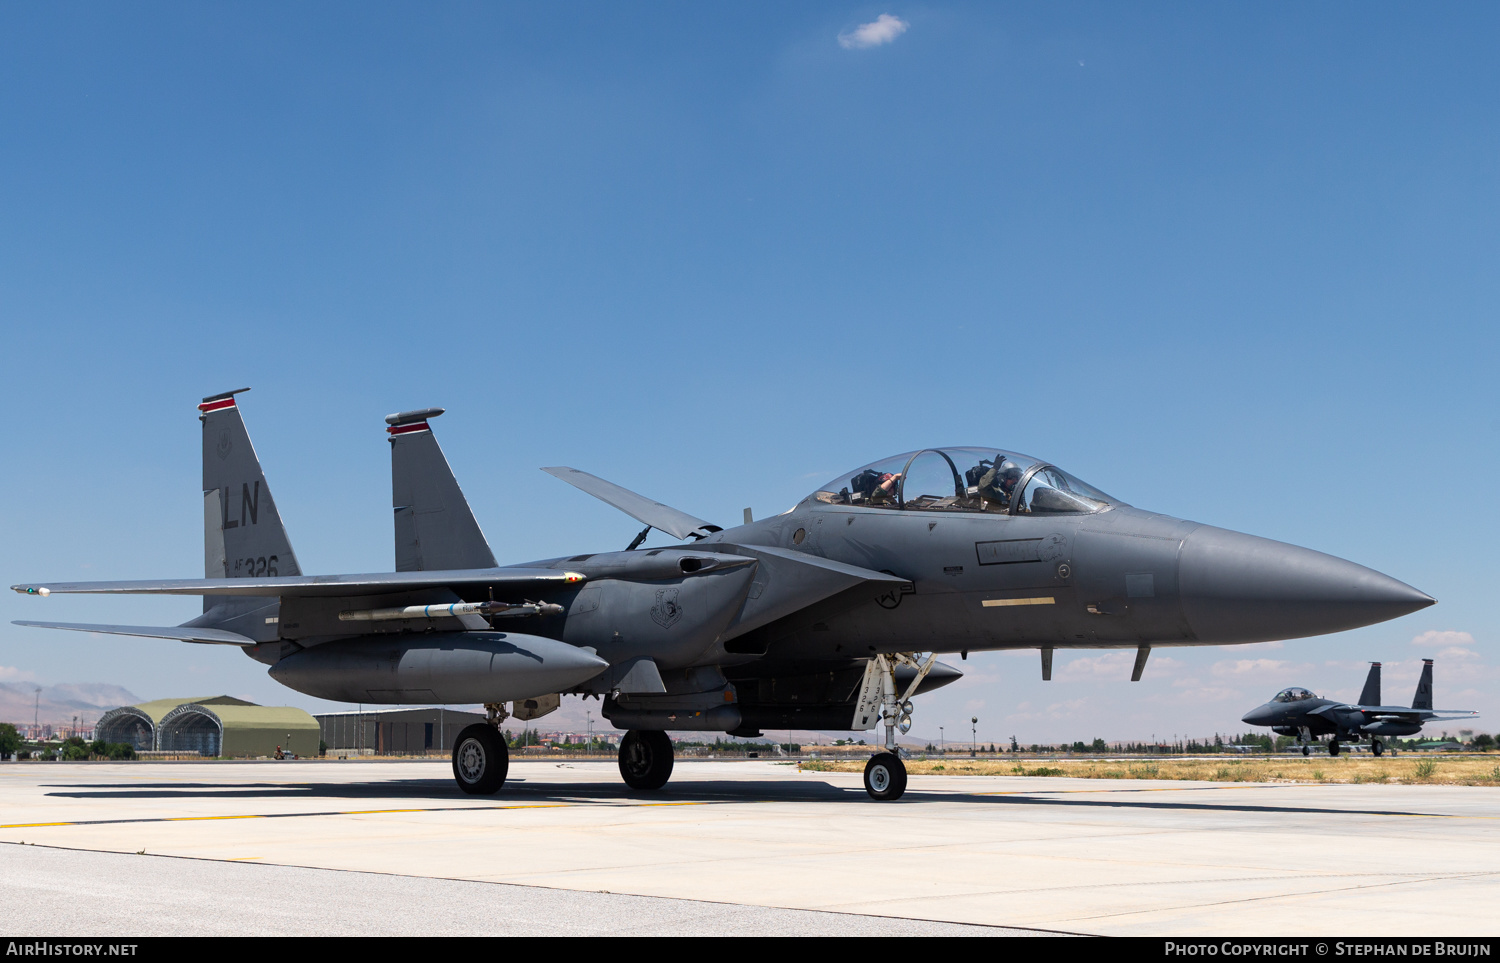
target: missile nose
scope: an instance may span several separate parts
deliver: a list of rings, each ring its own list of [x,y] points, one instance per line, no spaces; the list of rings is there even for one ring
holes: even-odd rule
[[[1435,599],[1404,583],[1356,563],[1300,547],[1205,525],[1193,531],[1183,542],[1179,562],[1179,581],[1184,616],[1199,641],[1220,643],[1268,641],[1325,634],[1390,620],[1434,604]]]

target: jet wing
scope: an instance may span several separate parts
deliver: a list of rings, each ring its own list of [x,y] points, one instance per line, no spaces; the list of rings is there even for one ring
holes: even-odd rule
[[[565,466],[543,467],[542,470],[609,504],[641,522],[676,538],[700,537],[722,530],[718,526],[647,498],[591,474]]]
[[[184,626],[164,627],[99,624],[63,623],[32,621],[13,621],[15,625],[69,630],[95,633],[169,639],[196,643],[253,646],[259,643],[241,634],[225,630]]]
[[[28,595],[73,594],[146,594],[275,597],[341,597],[392,593],[419,589],[464,586],[487,586],[560,585],[582,583],[586,577],[580,573],[553,569],[497,568],[444,571],[383,573],[349,575],[112,581],[61,583],[25,583],[11,586],[14,591]]]
[[[1479,712],[1475,710],[1407,710],[1409,714],[1406,718],[1418,718],[1425,721],[1447,721],[1479,717]]]
[[[1402,706],[1372,706],[1348,704],[1350,705],[1326,706],[1309,714],[1331,717],[1337,713],[1360,713],[1367,722],[1407,722],[1416,723],[1477,717],[1479,712],[1472,710],[1442,710],[1420,709]]]

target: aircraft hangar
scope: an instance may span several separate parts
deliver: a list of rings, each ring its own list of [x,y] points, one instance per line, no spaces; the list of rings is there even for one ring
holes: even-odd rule
[[[215,757],[245,757],[272,756],[278,746],[299,756],[316,756],[319,750],[319,729],[316,720],[300,708],[263,706],[228,696],[159,700],[113,709],[103,715],[96,726],[96,737],[106,742],[127,743],[139,752],[187,753]]]

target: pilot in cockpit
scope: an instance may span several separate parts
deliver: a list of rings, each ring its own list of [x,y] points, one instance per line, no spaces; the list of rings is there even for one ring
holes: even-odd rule
[[[986,502],[1002,510],[1009,510],[1016,486],[1022,475],[1021,469],[1014,463],[998,458],[993,461],[981,461],[979,465],[966,471],[970,484],[974,486],[974,493]]]
[[[846,504],[891,505],[895,504],[896,488],[902,477],[901,473],[883,472],[877,469],[868,468],[851,477],[849,486],[841,493]]]
[[[901,473],[895,473],[885,472],[880,475],[878,482],[873,488],[870,494],[870,500],[871,504],[889,503],[895,499],[896,486],[902,477]]]

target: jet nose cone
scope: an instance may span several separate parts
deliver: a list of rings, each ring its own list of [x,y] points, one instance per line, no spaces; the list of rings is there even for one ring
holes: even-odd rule
[[[1325,634],[1390,620],[1433,604],[1435,600],[1407,584],[1355,563],[1304,548],[1231,531],[1204,526],[1193,531],[1182,544],[1179,579],[1184,614],[1198,641],[1219,643],[1267,641]]]
[[[1242,722],[1252,725],[1267,725],[1270,714],[1270,709],[1267,705],[1262,705],[1245,714],[1242,718]]]

